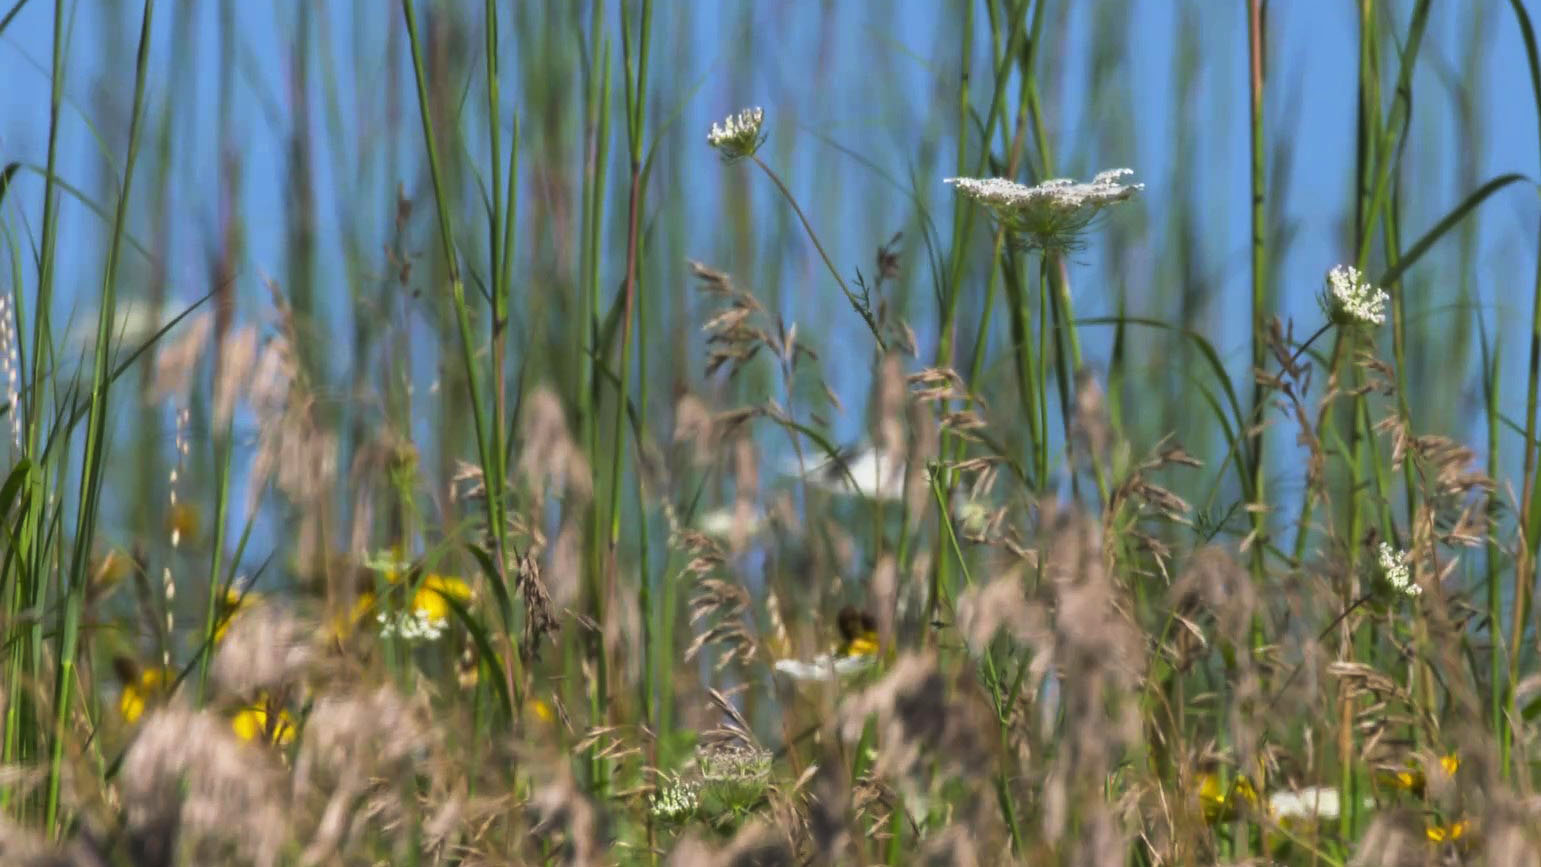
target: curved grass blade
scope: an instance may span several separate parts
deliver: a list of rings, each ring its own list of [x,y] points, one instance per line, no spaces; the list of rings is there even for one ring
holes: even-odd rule
[[[503,709],[508,715],[510,719],[514,718],[512,697],[509,693],[505,673],[494,652],[485,630],[460,600],[436,590],[440,597],[466,628],[477,647],[481,662],[490,669],[494,686]]]
[[[1527,180],[1526,176],[1518,173],[1509,173],[1492,179],[1472,193],[1421,237],[1385,272],[1375,281],[1375,285],[1384,286],[1393,284],[1425,254],[1433,245],[1487,198],[1500,189],[1518,181]]]
[[[8,26],[26,4],[30,0],[18,0],[16,2],[0,21],[0,35],[4,32]]]
[[[5,197],[12,179],[22,165],[18,162],[11,162],[2,169],[0,169],[0,205],[3,205]]]
[[[1078,318],[1073,321],[1074,326],[1089,325],[1113,325],[1121,327],[1127,324],[1141,325],[1168,331],[1186,338],[1197,347],[1223,389],[1226,400],[1233,415],[1234,429],[1238,434],[1244,433],[1247,427],[1245,416],[1228,375],[1213,345],[1204,337],[1191,329],[1154,319],[1126,315],[1083,318]],[[1245,441],[1241,439],[1236,446],[1237,452],[1244,457],[1249,454]],[[1251,484],[1249,479],[1244,486],[1249,497]]]

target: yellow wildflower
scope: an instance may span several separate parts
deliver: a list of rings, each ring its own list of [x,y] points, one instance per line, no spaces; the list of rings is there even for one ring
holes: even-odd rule
[[[544,724],[549,725],[555,721],[555,715],[551,706],[544,700],[537,698],[532,698],[529,702],[529,708],[534,717]]]
[[[842,643],[835,654],[842,657],[873,656],[879,652],[879,642],[874,618],[866,612],[851,606],[846,606],[837,614],[837,625],[842,637]]]
[[[167,682],[166,672],[159,668],[147,668],[139,672],[137,676],[125,682],[120,693],[118,706],[120,714],[126,722],[133,723],[142,716],[148,705],[159,698]]]
[[[250,591],[241,591],[231,588],[226,590],[219,606],[216,611],[216,624],[214,634],[214,640],[217,645],[223,638],[231,624],[240,612],[255,607],[262,599],[260,594]]]
[[[471,588],[463,581],[455,577],[436,574],[430,574],[425,577],[414,595],[412,605],[413,613],[434,622],[447,621],[452,613],[446,598],[452,598],[461,603],[468,602],[472,597]]]
[[[296,732],[295,720],[287,709],[279,708],[270,725],[269,701],[263,699],[239,710],[231,720],[232,729],[240,739],[253,742],[260,738],[270,743],[286,747],[293,742]]]
[[[1378,782],[1390,788],[1403,790],[1420,797],[1424,794],[1427,784],[1427,779],[1422,763],[1414,759],[1403,769],[1384,769],[1378,773]],[[1438,757],[1437,764],[1446,776],[1453,777],[1459,768],[1460,762],[1457,754],[1451,753]]]
[[[1218,775],[1212,772],[1206,772],[1200,775],[1200,786],[1198,796],[1202,813],[1206,822],[1215,823],[1234,819],[1242,807],[1256,807],[1259,801],[1256,789],[1246,776],[1238,776],[1232,782],[1228,792],[1223,788]]]
[[[1426,831],[1427,838],[1431,843],[1438,844],[1446,842],[1454,842],[1460,840],[1469,829],[1470,824],[1468,820],[1462,819],[1446,825],[1434,824],[1427,826]]]

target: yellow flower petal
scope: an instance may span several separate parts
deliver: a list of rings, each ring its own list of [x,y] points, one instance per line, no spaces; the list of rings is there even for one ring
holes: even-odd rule
[[[251,591],[239,591],[232,588],[225,592],[223,601],[217,614],[216,628],[214,634],[214,640],[216,644],[221,642],[230,625],[241,612],[254,607],[261,602],[261,595]]]
[[[1456,841],[1462,838],[1468,829],[1470,824],[1468,820],[1462,819],[1446,825],[1429,825],[1426,829],[1426,836],[1429,841],[1436,844]]]
[[[536,698],[530,700],[529,706],[532,713],[541,723],[550,724],[555,720],[555,715],[550,705],[542,699]]]
[[[255,741],[268,735],[269,713],[265,702],[260,702],[242,709],[235,714],[231,721],[233,731],[242,740]],[[279,745],[287,745],[293,742],[295,735],[295,721],[286,709],[279,709],[276,721],[270,742]]]
[[[121,691],[118,707],[121,715],[126,722],[132,723],[141,717],[151,701],[159,696],[165,681],[165,673],[159,668],[148,668],[141,672],[137,682],[125,683]]]
[[[841,655],[846,656],[861,656],[876,655],[879,651],[879,645],[875,636],[869,635],[863,635],[854,638],[848,642],[842,650]]]
[[[447,621],[452,613],[446,598],[452,598],[459,602],[469,601],[472,597],[470,586],[456,577],[433,574],[428,574],[413,597],[413,611],[432,621]]]

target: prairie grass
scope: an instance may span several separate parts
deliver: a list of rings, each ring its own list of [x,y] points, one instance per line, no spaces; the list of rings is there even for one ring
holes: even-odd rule
[[[0,10],[0,53],[24,24],[48,92],[40,160],[0,154],[0,452],[0,865],[523,865],[1084,864],[1541,865],[1541,661],[1533,593],[1541,526],[1536,420],[1541,371],[1541,261],[1530,228],[1508,257],[1496,306],[1478,254],[1510,242],[1484,213],[1535,191],[1530,175],[1479,172],[1483,99],[1506,89],[1541,116],[1541,69],[1530,10],[1519,0],[1473,2],[1459,37],[1430,0],[1357,4],[1341,20],[1358,52],[1341,64],[1355,95],[1350,184],[1302,218],[1284,202],[1295,158],[1286,71],[1264,0],[1236,4],[1228,45],[1198,36],[1212,4],[1174,1],[1172,141],[1137,147],[1129,3],[973,0],[948,7],[927,58],[850,20],[843,7],[714,9],[648,0],[357,3],[277,12],[286,56],[255,55],[242,3],[76,4],[21,0]],[[870,76],[919,63],[931,87],[824,131],[818,67],[781,104],[756,105],[757,28],[794,20],[855,51]],[[1194,83],[1228,65],[1245,163],[1218,210],[1203,202]],[[1439,136],[1413,122],[1442,98],[1422,86],[1428,68],[1456,95],[1457,116]],[[1487,81],[1482,53],[1496,32],[1518,41],[1524,69]],[[196,128],[218,156],[213,178],[177,166]],[[1299,221],[1332,238],[1338,258],[1301,264]],[[99,184],[72,175],[77,136],[100,146]],[[276,183],[251,114],[279,128]],[[703,27],[712,38],[711,84],[691,77]],[[1213,251],[1240,214],[1245,251]],[[195,233],[198,278],[176,277]],[[91,15],[98,46],[73,31],[74,14]],[[1450,190],[1418,178],[1453,162]],[[219,73],[200,97],[190,69]]]

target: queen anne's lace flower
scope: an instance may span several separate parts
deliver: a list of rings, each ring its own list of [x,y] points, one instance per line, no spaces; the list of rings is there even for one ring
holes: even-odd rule
[[[655,819],[671,822],[681,822],[695,812],[699,803],[700,784],[692,781],[675,780],[662,785],[649,799],[650,812]]]
[[[1359,270],[1352,266],[1339,265],[1331,269],[1326,278],[1327,286],[1321,300],[1324,311],[1330,320],[1339,325],[1382,325],[1385,320],[1385,306],[1389,299],[1387,293],[1370,284]]]
[[[1280,791],[1269,795],[1267,803],[1269,815],[1280,821],[1299,820],[1333,820],[1339,817],[1341,810],[1341,800],[1338,788],[1314,786],[1295,791]]]
[[[944,180],[962,194],[990,209],[998,222],[1028,247],[1047,250],[1072,249],[1079,246],[1081,234],[1107,206],[1129,199],[1145,185],[1120,183],[1121,179],[1134,173],[1130,168],[1102,171],[1089,182],[1079,183],[1071,179],[1052,179],[1031,187],[1004,178],[951,178]]]
[[[764,117],[763,109],[756,107],[742,110],[736,115],[730,115],[720,124],[714,123],[708,136],[708,143],[721,153],[725,161],[731,162],[753,155],[764,141],[763,127]]]
[[[1394,590],[1409,596],[1420,595],[1423,589],[1411,580],[1409,565],[1405,561],[1405,555],[1392,547],[1388,543],[1382,542],[1379,547],[1378,556],[1379,565],[1387,581]]]
[[[809,660],[784,659],[774,662],[774,670],[797,681],[807,681],[830,682],[866,670],[875,664],[876,656],[871,654],[848,656],[839,656],[831,654],[820,654]]]
[[[407,642],[430,642],[435,641],[442,636],[448,625],[447,618],[435,617],[429,612],[420,608],[409,612],[402,612],[392,615],[386,612],[377,613],[376,619],[380,626],[380,634],[382,638],[398,637]]]

